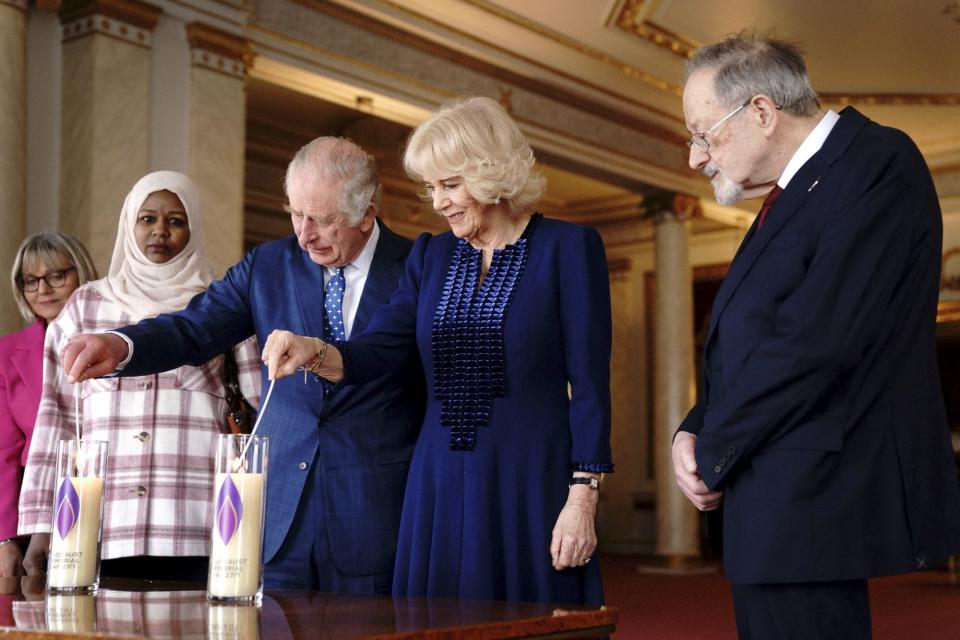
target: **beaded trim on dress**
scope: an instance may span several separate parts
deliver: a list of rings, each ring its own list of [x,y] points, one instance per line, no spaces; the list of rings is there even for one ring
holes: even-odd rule
[[[450,449],[455,450],[475,450],[477,427],[489,424],[492,400],[503,395],[505,388],[505,369],[503,339],[504,319],[527,261],[529,241],[542,215],[534,213],[518,241],[494,252],[487,276],[479,286],[483,253],[462,239],[457,242],[433,321],[432,330],[432,351],[435,375],[434,392],[442,404],[441,423],[450,429]]]

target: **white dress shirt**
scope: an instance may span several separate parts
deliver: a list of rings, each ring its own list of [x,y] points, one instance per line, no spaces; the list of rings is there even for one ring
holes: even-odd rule
[[[817,125],[808,135],[792,157],[778,180],[777,185],[784,189],[792,178],[799,170],[822,146],[835,125],[838,121],[840,116],[832,110],[828,110]]]

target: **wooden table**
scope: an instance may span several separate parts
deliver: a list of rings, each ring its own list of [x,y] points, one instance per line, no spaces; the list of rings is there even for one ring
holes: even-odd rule
[[[272,591],[265,593],[260,607],[209,604],[202,586],[143,581],[105,579],[97,596],[44,596],[42,579],[0,578],[0,607],[0,640],[29,640],[61,638],[149,638],[231,640],[308,640],[332,638],[433,639],[464,638],[600,638],[615,630],[616,609],[547,604],[366,596],[339,596],[322,593],[291,591]]]

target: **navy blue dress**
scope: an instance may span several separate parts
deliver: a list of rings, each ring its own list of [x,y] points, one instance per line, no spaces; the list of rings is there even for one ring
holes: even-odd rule
[[[516,243],[494,253],[490,271],[478,287],[482,253],[449,232],[437,236],[421,235],[410,253],[400,287],[362,333],[342,345],[346,382],[360,381],[401,364],[415,346],[422,361],[428,390],[426,415],[410,467],[403,508],[393,588],[395,595],[601,604],[603,597],[599,562],[559,572],[552,568],[549,550],[552,529],[568,495],[568,481],[572,470],[611,471],[609,377],[611,322],[608,273],[602,240],[594,230],[536,216]]]

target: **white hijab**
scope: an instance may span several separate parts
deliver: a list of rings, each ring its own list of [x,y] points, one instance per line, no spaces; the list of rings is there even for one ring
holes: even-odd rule
[[[173,171],[158,171],[146,175],[136,183],[126,197],[120,217],[117,236],[108,276],[91,284],[101,295],[119,306],[136,321],[183,309],[194,295],[206,289],[216,276],[206,260],[197,187],[187,175]],[[153,193],[164,189],[178,195],[187,215],[190,233],[189,241],[182,251],[168,262],[161,264],[152,263],[137,245],[134,230],[140,209],[147,198]]]

